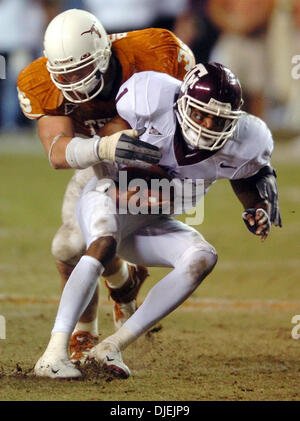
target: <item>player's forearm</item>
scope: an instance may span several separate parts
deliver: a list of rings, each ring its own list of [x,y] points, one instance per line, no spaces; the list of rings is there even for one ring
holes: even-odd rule
[[[98,152],[98,147],[100,139],[97,135],[87,139],[75,136],[73,128],[73,124],[70,118],[63,116],[45,116],[38,121],[39,136],[42,142],[50,164],[55,169],[83,169],[96,164],[101,160]]]
[[[270,165],[266,165],[259,170],[255,175],[246,179],[235,180],[231,180],[232,187],[246,209],[252,208],[256,209],[260,208],[265,210],[268,214],[271,222],[276,226],[282,226],[278,198],[278,190],[276,180],[276,172]]]
[[[95,149],[96,147],[95,143],[96,139],[86,139],[75,137],[66,136],[59,134],[54,136],[51,143],[47,142],[47,146],[50,143],[50,147],[44,147],[47,154],[50,165],[55,169],[74,169],[87,168],[88,166],[96,164],[99,160],[99,158]]]
[[[101,137],[97,135],[90,138],[83,138],[74,135],[72,121],[65,117],[58,117],[46,116],[38,121],[39,135],[49,159],[51,166],[56,169],[64,169],[68,168],[77,169],[84,169],[97,164],[103,160],[129,165],[147,167],[158,163],[161,157],[161,153],[157,147],[137,139],[139,133],[135,130],[131,129],[124,130],[123,127],[129,127],[126,122],[121,125],[120,121],[116,121],[109,130],[103,130]],[[113,132],[113,134],[102,135],[105,133]]]
[[[66,153],[67,147],[70,142],[73,138],[69,136],[58,135],[56,136],[60,136],[57,139],[53,138],[53,142],[56,142],[51,144],[51,146],[48,151],[46,150],[48,157],[50,165],[55,169],[70,169],[72,168],[66,159]]]
[[[71,168],[66,159],[66,150],[67,146],[71,140],[74,136],[73,124],[69,117],[61,116],[44,116],[38,120],[38,133],[41,141],[43,145],[47,156],[52,167],[56,169],[62,169]]]
[[[78,137],[64,136],[63,134],[59,134],[54,136],[51,142],[44,142],[45,150],[47,154],[50,165],[55,169],[82,169],[97,164],[100,159],[98,153],[98,146],[100,139],[98,136],[87,139]]]
[[[258,190],[254,181],[250,179],[243,179],[241,180],[231,180],[231,184],[234,191],[237,197],[243,206],[244,209],[252,208],[257,209],[262,208],[268,212],[269,210],[268,202],[260,197]]]
[[[39,130],[40,138],[44,146],[50,165],[55,169],[83,169],[96,164],[100,161],[99,150],[98,152],[100,137],[96,136],[89,138],[84,138],[75,136],[72,131],[67,129],[63,126],[50,130],[47,127]]]
[[[121,131],[109,136],[100,137],[96,135],[91,138],[74,137],[70,139],[62,135],[57,135],[54,139],[48,153],[49,162],[55,168],[63,168],[84,169],[95,165],[104,160],[126,165],[141,166],[144,168],[158,163],[161,157],[161,153],[157,147],[137,139],[137,131],[132,129]],[[59,156],[59,161],[53,161],[52,152],[56,152],[56,157]],[[56,150],[57,144],[58,146],[62,140],[59,155]]]

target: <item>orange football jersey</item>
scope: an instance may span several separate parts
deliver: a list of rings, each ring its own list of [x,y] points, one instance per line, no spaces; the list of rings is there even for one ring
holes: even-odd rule
[[[47,58],[41,57],[31,63],[20,72],[17,84],[19,102],[24,114],[31,119],[37,119],[43,115],[67,115],[72,119],[75,133],[86,136],[92,136],[108,121],[116,115],[115,99],[102,100],[96,97],[90,101],[80,104],[72,103],[65,99],[60,90],[53,84],[46,66]],[[122,75],[119,85],[126,81],[133,73],[150,70],[167,73],[174,77],[182,80],[185,74],[196,62],[190,49],[171,32],[165,29],[151,28],[130,32],[110,35],[112,43],[112,53],[120,63]]]

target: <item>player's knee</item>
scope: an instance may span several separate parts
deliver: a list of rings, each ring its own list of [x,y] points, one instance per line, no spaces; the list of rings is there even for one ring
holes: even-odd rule
[[[85,248],[85,244],[82,236],[80,231],[74,227],[62,225],[55,235],[53,239],[51,248],[52,254],[55,259],[69,264],[76,264],[83,253]]]
[[[208,274],[212,271],[215,266],[217,262],[218,257],[215,248],[207,243],[207,246],[203,247],[203,246],[198,247],[196,246],[192,247],[187,257],[186,266],[186,271],[187,275],[186,279],[190,282],[193,289],[197,287]]]
[[[114,237],[110,236],[104,236],[106,237],[101,237],[94,241],[88,248],[86,252],[86,254],[95,258],[102,263],[104,267],[113,259],[116,254],[117,244],[117,242]]]

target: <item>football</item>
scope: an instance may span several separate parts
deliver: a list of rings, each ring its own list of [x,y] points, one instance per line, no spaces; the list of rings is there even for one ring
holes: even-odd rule
[[[171,191],[167,182],[165,187],[168,189],[165,196],[163,188],[152,182],[152,180],[164,180],[171,181],[172,177],[163,168],[158,165],[152,165],[148,168],[143,168],[131,166],[127,166],[122,169],[119,174],[119,204],[129,203],[130,199],[135,195],[136,202],[142,211],[148,210],[151,214],[151,210],[155,209],[161,212],[163,206],[168,204],[173,196],[172,188]],[[144,182],[146,182],[147,187],[145,188]]]

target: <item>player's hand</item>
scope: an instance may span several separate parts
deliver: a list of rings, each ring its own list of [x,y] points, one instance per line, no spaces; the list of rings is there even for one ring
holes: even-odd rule
[[[155,146],[137,139],[138,131],[130,129],[121,131],[109,136],[102,137],[99,142],[98,151],[99,158],[112,161],[121,164],[145,168],[149,167],[153,164],[158,164],[162,156],[160,150]]]
[[[130,214],[130,201],[133,201],[132,205],[137,207],[139,212],[143,214],[169,214],[173,213],[173,205],[174,197],[172,192],[170,192],[170,197],[167,198],[163,197],[162,192],[148,189],[144,190],[140,190],[139,186],[132,187],[128,190],[122,193],[118,188],[116,191],[116,202],[118,208],[127,209]]]
[[[247,209],[243,212],[242,216],[245,223],[249,231],[254,234],[261,237],[261,241],[264,241],[267,237],[269,233],[271,228],[271,224],[270,219],[268,214],[265,210],[261,208],[257,209],[251,208],[252,209]]]
[[[159,191],[155,189],[147,189],[139,192],[140,196],[140,205],[142,211],[146,211],[150,214],[172,214],[174,210],[174,193],[172,189],[169,195],[165,195],[162,191]]]
[[[137,168],[131,165],[132,166],[125,166],[119,173],[118,186],[119,186],[116,197],[118,206],[123,208],[128,206],[129,213],[138,211],[135,207],[137,207],[139,212],[145,214],[172,214],[174,206],[174,187],[170,183],[173,177],[167,172],[167,170],[157,165],[153,165],[149,168]]]

